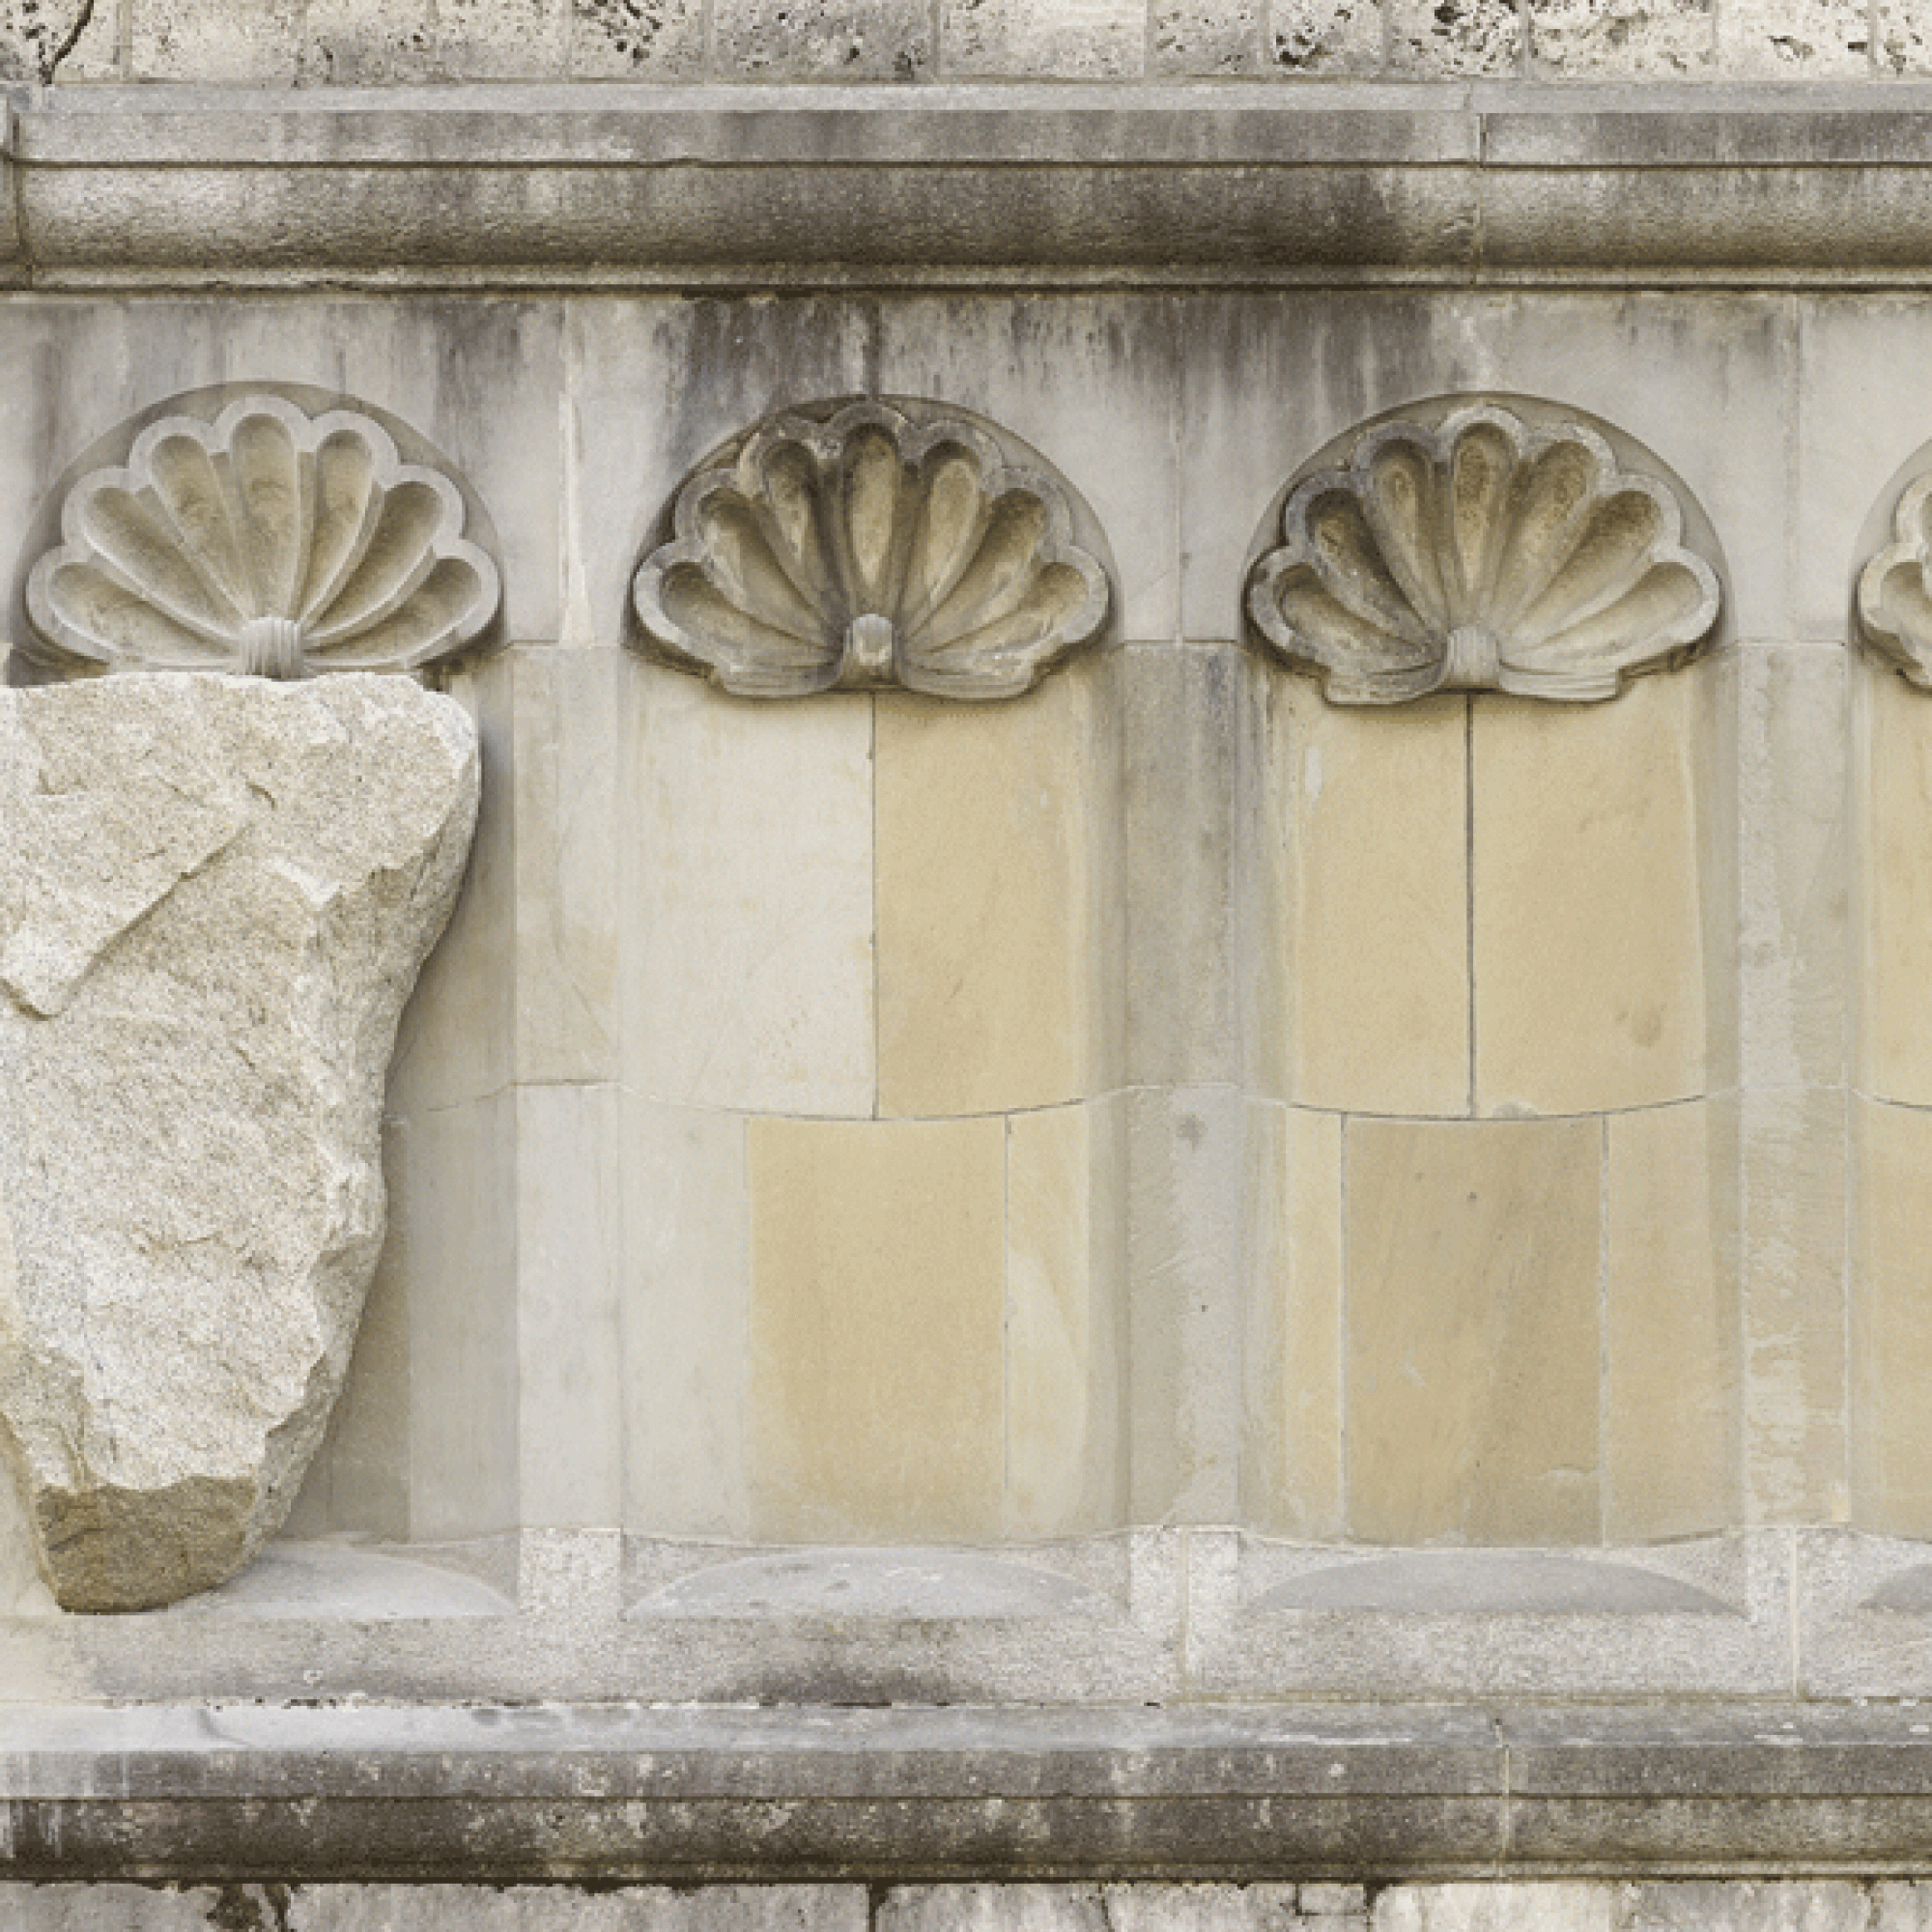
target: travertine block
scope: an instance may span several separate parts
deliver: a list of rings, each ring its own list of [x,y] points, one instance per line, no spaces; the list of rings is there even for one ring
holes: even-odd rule
[[[1932,810],[1932,703],[1889,669],[1861,659],[1854,667],[1854,809],[1857,814],[1857,913],[1854,929],[1859,992],[1856,1059],[1860,1086],[1880,1098],[1915,1105],[1932,1104],[1932,1030],[1925,1025],[1925,989],[1932,972],[1932,845],[1922,834]]]
[[[242,1568],[285,1517],[339,1391],[384,1225],[380,1132],[384,1088],[401,1007],[459,889],[477,802],[476,737],[460,709],[400,678],[337,677],[291,687],[234,677],[123,677],[14,694],[1,716],[0,980],[12,1001],[0,1018],[0,1185],[8,1266],[0,1300],[0,1432],[23,1480],[50,1586],[69,1609],[143,1609],[215,1585]]]
[[[628,1086],[657,1101],[802,1114],[868,1117],[875,1107],[872,716],[868,697],[827,697],[809,704],[768,706],[732,698],[683,673],[630,664],[624,677],[639,684],[626,781],[636,818],[621,845],[632,936],[624,981],[623,1053]]]
[[[1379,71],[1384,61],[1386,38],[1382,0],[1269,0],[1264,66],[1284,74],[1371,73]]]
[[[1486,696],[1472,701],[1472,856],[1475,1097],[1482,1113],[1582,1113],[1695,1096],[1706,1085],[1706,838],[1698,800],[1699,688],[1694,677],[1680,673],[1640,680],[1612,704],[1572,709]]]
[[[1714,0],[1530,0],[1528,18],[1534,73],[1569,79],[1688,78],[1705,74],[1713,64],[1716,43]]]
[[[1850,1295],[1850,1408],[1853,1519],[1860,1526],[1893,1536],[1932,1536],[1932,1297],[1926,1293],[1926,1256],[1932,1249],[1932,1114],[1857,1097],[1852,1104],[1853,1246]]]
[[[1009,1885],[950,1885],[895,1889],[887,1892],[877,1918],[878,1932],[1293,1932],[1304,1922],[1295,1911],[1295,1887],[1272,1884],[1245,1886],[1207,1884]]]
[[[1345,1148],[1348,1335],[1346,1376],[1350,1532],[1365,1542],[1533,1544],[1595,1541],[1601,1528],[1599,1423],[1601,1179],[1603,1127],[1597,1121],[1415,1123],[1350,1120]]]
[[[718,76],[811,79],[915,78],[928,71],[933,64],[932,13],[928,0],[797,0],[797,4],[776,9],[765,0],[713,0]]]
[[[1726,76],[1797,80],[1866,76],[1871,71],[1871,12],[1866,0],[1723,0],[1718,14],[1718,61]]]
[[[1432,77],[1513,74],[1521,60],[1521,27],[1515,8],[1504,0],[1389,0],[1391,65],[1408,75]]]
[[[79,71],[91,61],[98,67],[118,55],[118,6],[114,0],[96,0],[92,8],[83,0],[7,0],[0,8],[0,78],[33,82],[80,77]],[[104,16],[99,25],[94,20],[96,14]],[[105,77],[99,71],[92,77]]]
[[[1843,1521],[1847,1508],[1846,1441],[1846,1095],[1839,1089],[1745,1093],[1741,1101],[1744,1224],[1744,1383],[1746,1507],[1753,1523]]]
[[[1891,1887],[1872,1888],[1849,1881],[1732,1881],[1643,1883],[1629,1888],[1624,1923],[1629,1932],[1867,1932],[1874,1922],[1886,1926],[1885,1894]]]
[[[1374,1932],[1614,1932],[1618,1925],[1616,1889],[1610,1886],[1577,1883],[1501,1884],[1503,1883],[1393,1886],[1378,1895],[1369,1920]]]
[[[1022,1541],[1116,1528],[1124,1519],[1124,1393],[1120,1297],[1125,1267],[1125,1106],[1118,1098],[1085,1106],[1017,1114],[1007,1124],[1006,1533]]]
[[[668,1108],[626,1095],[622,1145],[626,1271],[622,1317],[626,1525],[653,1535],[750,1537],[751,1297],[747,1123],[737,1116],[706,1110]]]
[[[1467,705],[1461,696],[1439,697],[1374,716],[1328,705],[1306,679],[1283,678],[1275,701],[1286,718],[1293,764],[1289,839],[1292,881],[1288,927],[1280,942],[1292,963],[1287,992],[1293,1003],[1291,1095],[1305,1104],[1353,1112],[1421,1115],[1462,1115],[1470,1100],[1467,860]]]
[[[1254,1249],[1245,1378],[1249,1450],[1244,1462],[1244,1520],[1312,1543],[1340,1541],[1345,1531],[1342,1363],[1344,1358],[1342,1117],[1251,1101],[1248,1116],[1248,1196]]]
[[[570,74],[575,79],[632,77],[658,80],[697,78],[704,62],[704,18],[700,0],[575,0],[569,55]]]
[[[1932,73],[1932,16],[1927,15],[1919,0],[1877,0],[1877,63],[1880,71],[1902,75]]]
[[[1604,1324],[1604,1534],[1610,1543],[1632,1544],[1721,1531],[1741,1522],[1741,1366],[1739,1355],[1738,1154],[1733,1108],[1701,1102],[1611,1116],[1607,1121]]]
[[[941,71],[948,76],[1051,77],[1096,79],[1138,76],[1144,67],[1145,0],[1063,0],[1046,10],[1020,0],[941,0]]]
[[[300,78],[309,84],[346,86],[422,83],[436,76],[438,48],[432,0],[385,0],[374,7],[369,0],[305,0]]]
[[[131,0],[131,77],[204,85],[230,84],[289,85],[295,80],[300,45],[300,0],[240,0],[213,9],[196,0]]]
[[[1261,18],[1265,0],[1155,0],[1151,20],[1149,66],[1151,73],[1164,76],[1252,75],[1260,70],[1262,56]]]
[[[879,1110],[883,1116],[933,1117],[1058,1104],[1092,1094],[1105,1077],[1107,958],[1107,834],[1118,795],[1101,684],[1090,670],[1069,670],[1016,703],[970,705],[895,696],[879,697],[875,736]]]
[[[436,0],[437,61],[442,76],[456,80],[483,81],[561,79],[566,66],[566,36],[570,22],[570,0]]]
[[[986,1536],[999,1532],[1004,1504],[1006,1122],[992,1118],[968,1122],[864,1123],[758,1120],[750,1124],[753,1517],[761,1536],[823,1541]]]

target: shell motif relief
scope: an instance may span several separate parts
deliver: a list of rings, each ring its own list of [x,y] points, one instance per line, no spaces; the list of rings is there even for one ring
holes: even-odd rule
[[[1291,491],[1282,518],[1283,544],[1261,557],[1250,574],[1245,607],[1260,636],[1293,665],[1318,674],[1330,700],[1352,704],[1392,704],[1445,690],[1491,691],[1573,702],[1611,698],[1630,676],[1681,662],[1712,632],[1721,596],[1712,565],[1683,546],[1680,505],[1662,481],[1621,471],[1606,441],[1579,423],[1532,428],[1502,408],[1485,405],[1459,410],[1434,428],[1403,421],[1369,430],[1355,444],[1346,468],[1313,473]]]
[[[287,679],[326,670],[405,670],[463,653],[488,628],[499,606],[499,573],[488,554],[463,537],[467,506],[454,481],[433,469],[404,462],[383,426],[352,409],[312,416],[284,398],[261,392],[233,403],[212,424],[180,414],[154,423],[137,438],[125,466],[92,471],[72,487],[61,511],[62,548],[40,558],[28,581],[27,607],[41,656],[60,665],[145,670],[229,670]]]
[[[1023,694],[1068,652],[1097,637],[1106,620],[1111,591],[1102,563],[1074,542],[1067,495],[1054,478],[1009,454],[988,430],[915,404],[867,401],[847,405],[821,421],[803,412],[778,414],[683,485],[672,508],[673,538],[647,557],[634,581],[633,602],[648,649],[744,696],[775,697],[895,686],[952,698],[996,699]]]
[[[1872,558],[1859,578],[1858,608],[1861,636],[1867,646],[1920,689],[1932,689],[1932,475],[1916,481],[1901,497],[1894,515],[1894,543]]]

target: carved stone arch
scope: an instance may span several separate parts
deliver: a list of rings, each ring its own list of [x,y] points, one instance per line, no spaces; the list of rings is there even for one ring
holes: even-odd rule
[[[983,701],[1020,696],[1073,652],[1102,639],[1113,607],[1112,569],[1097,523],[1075,490],[1042,456],[1000,426],[947,404],[894,397],[806,402],[772,413],[706,458],[686,478],[660,518],[657,540],[633,579],[634,647],[745,696],[792,698],[825,691],[903,688],[936,696]]]
[[[1243,591],[1248,630],[1292,668],[1318,677],[1332,702],[1384,706],[1446,690],[1488,691],[1577,703],[1613,698],[1632,677],[1685,663],[1714,638],[1723,603],[1716,539],[1687,489],[1648,451],[1607,426],[1529,397],[1454,395],[1413,405],[1347,432],[1296,471],[1273,503],[1254,547]]]
[[[501,580],[495,530],[478,498],[450,463],[418,435],[376,407],[305,385],[267,383],[214,386],[172,397],[107,432],[69,468],[43,501],[21,555],[13,599],[15,683],[118,670],[224,670],[289,679],[329,670],[412,671],[444,667],[500,642]]]
[[[1859,575],[1856,593],[1856,633],[1865,648],[1921,690],[1932,690],[1932,468],[1920,461],[1912,466],[1918,471],[1897,495],[1891,513],[1889,543],[1872,554]]]

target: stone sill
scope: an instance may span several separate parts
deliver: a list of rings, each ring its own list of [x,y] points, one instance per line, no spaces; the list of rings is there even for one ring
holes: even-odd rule
[[[708,1880],[1180,1879],[1907,1874],[1932,1872],[1932,1724],[1917,1707],[1482,1708],[996,1711],[965,1709],[656,1709],[633,1705],[500,1708],[267,1707],[0,1710],[0,1879],[205,1882]]]
[[[7,143],[13,234],[0,242],[0,283],[48,289],[365,287],[388,289],[1402,284],[1924,286],[1932,282],[1932,87],[1561,89],[1506,84],[1274,87],[1203,83],[1129,90],[1070,84],[988,87],[455,88],[327,93],[100,87],[16,96]]]

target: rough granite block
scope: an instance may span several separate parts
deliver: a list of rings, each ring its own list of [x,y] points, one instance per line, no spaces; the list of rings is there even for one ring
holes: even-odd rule
[[[571,78],[636,77],[666,80],[698,76],[704,57],[704,27],[699,0],[575,0],[569,53]]]
[[[1383,65],[1386,52],[1386,34],[1381,0],[1270,0],[1264,62],[1271,71],[1292,74],[1373,72]]]
[[[1804,80],[1863,76],[1871,71],[1871,14],[1865,0],[1724,0],[1718,16],[1718,65],[1727,77]],[[1923,14],[1923,0],[1906,0],[1901,10]]]
[[[1711,69],[1715,52],[1714,0],[1530,0],[1528,15],[1533,68],[1540,78],[1696,77]]]
[[[941,71],[951,76],[1100,79],[1139,76],[1145,66],[1146,10],[1137,0],[1061,0],[1049,10],[1032,0],[941,0]]]
[[[1521,23],[1511,0],[1391,0],[1390,64],[1397,71],[1415,77],[1490,76],[1514,74],[1519,69],[1522,50]]]
[[[909,79],[930,71],[933,56],[929,8],[925,0],[715,0],[716,71],[721,78]]]
[[[1148,56],[1152,72],[1166,76],[1249,75],[1259,71],[1262,62],[1261,0],[1155,0]]]

